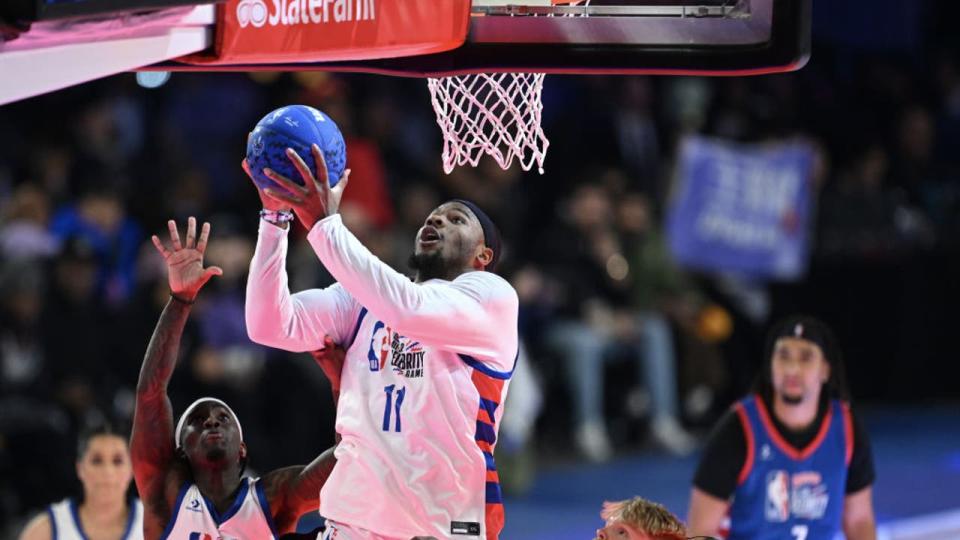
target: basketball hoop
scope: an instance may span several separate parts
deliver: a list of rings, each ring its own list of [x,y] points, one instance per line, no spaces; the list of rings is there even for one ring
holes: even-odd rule
[[[469,165],[475,167],[484,154],[491,156],[503,169],[508,169],[516,158],[524,170],[530,170],[536,162],[540,174],[544,173],[543,166],[549,144],[541,126],[544,73],[476,73],[438,78],[428,78],[431,100],[443,138],[443,169],[448,175],[457,166]],[[558,4],[580,5],[582,0],[544,0],[544,9],[526,8],[494,2],[489,5],[505,5],[500,9],[519,16],[586,16],[582,13],[556,10]],[[587,0],[581,5],[588,6],[591,0]]]
[[[541,127],[543,73],[479,73],[457,76],[427,79],[432,103],[444,138],[442,155],[444,171],[448,174],[457,166],[476,166],[484,154],[490,155],[504,169],[508,169],[516,158],[524,170],[530,170],[536,162],[540,174],[544,173],[543,164],[549,143]]]

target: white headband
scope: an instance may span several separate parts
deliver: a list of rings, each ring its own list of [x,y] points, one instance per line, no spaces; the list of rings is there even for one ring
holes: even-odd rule
[[[242,428],[235,412],[224,402],[218,399],[211,397],[203,397],[198,399],[189,406],[180,417],[175,430],[175,438],[176,448],[181,448],[181,438],[182,430],[190,413],[199,405],[204,402],[213,402],[225,408],[231,415],[236,424],[241,441],[243,440]]]

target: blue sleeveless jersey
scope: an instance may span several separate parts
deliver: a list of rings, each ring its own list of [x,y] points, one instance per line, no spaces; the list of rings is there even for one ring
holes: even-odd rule
[[[776,430],[764,403],[758,395],[741,400],[735,407],[747,441],[746,459],[740,473],[729,512],[730,524],[728,538],[732,540],[807,540],[832,539],[841,529],[847,474],[853,447],[852,422],[848,405],[833,399],[816,436],[806,448],[796,449],[786,442]]]

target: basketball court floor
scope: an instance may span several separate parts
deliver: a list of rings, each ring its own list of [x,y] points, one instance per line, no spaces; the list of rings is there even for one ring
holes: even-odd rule
[[[872,439],[877,475],[874,494],[880,540],[960,540],[960,417],[955,408],[865,408],[862,413]],[[686,516],[691,479],[697,463],[697,456],[679,460],[662,454],[647,453],[622,457],[604,465],[570,465],[541,471],[530,493],[522,498],[511,498],[506,501],[507,521],[501,540],[590,540],[600,521],[600,505],[605,500],[623,499],[638,495],[661,502],[682,518]]]
[[[880,540],[960,540],[960,411],[957,407],[909,408],[886,406],[882,408],[863,408],[862,414],[871,435],[877,472],[874,493]],[[622,499],[638,495],[660,502],[683,518],[686,514],[691,479],[697,462],[696,456],[679,460],[662,454],[646,453],[621,458],[604,465],[569,465],[540,471],[532,489],[525,497],[505,501],[507,518],[502,540],[589,540],[600,523],[599,512],[602,501]]]
[[[960,411],[956,405],[928,407],[864,407],[860,411],[870,433],[877,473],[874,496],[878,525],[878,540],[960,540]],[[505,502],[507,520],[500,540],[591,540],[600,523],[599,512],[603,501],[624,499],[637,495],[660,502],[682,518],[686,517],[690,484],[698,459],[696,455],[681,459],[653,451],[621,456],[604,465],[573,463],[552,465],[539,471],[530,491],[522,497],[506,497]],[[301,531],[308,531],[321,524],[315,519],[304,518],[300,524]]]

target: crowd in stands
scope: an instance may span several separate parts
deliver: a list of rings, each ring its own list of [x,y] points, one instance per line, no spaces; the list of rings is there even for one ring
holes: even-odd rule
[[[137,374],[151,332],[168,294],[163,266],[148,237],[165,229],[165,220],[196,216],[213,224],[207,263],[224,269],[199,300],[183,343],[181,364],[170,389],[177,412],[195,395],[216,395],[235,405],[256,457],[249,466],[254,471],[307,460],[333,440],[333,412],[324,378],[310,358],[259,347],[248,340],[242,312],[247,269],[254,248],[259,200],[240,167],[247,133],[261,116],[279,106],[299,102],[318,107],[335,119],[346,137],[351,180],[341,209],[347,226],[379,257],[404,270],[423,216],[448,197],[471,198],[493,216],[508,243],[502,271],[519,293],[526,380],[510,399],[528,400],[531,418],[520,418],[521,429],[502,431],[500,450],[530,449],[534,432],[544,436],[533,450],[538,456],[598,460],[648,444],[679,455],[695,449],[697,432],[746,389],[761,351],[759,337],[773,316],[801,305],[801,289],[682,269],[671,257],[662,223],[669,207],[677,142],[695,132],[745,143],[803,137],[818,148],[817,188],[810,283],[833,271],[856,274],[874,266],[900,269],[917,259],[956,269],[960,253],[960,59],[953,48],[925,43],[919,56],[842,52],[823,46],[807,67],[798,73],[752,78],[547,77],[543,125],[551,141],[544,173],[499,169],[492,161],[442,174],[439,136],[424,80],[319,73],[177,74],[159,90],[140,89],[130,73],[0,107],[0,479],[0,530],[73,491],[74,444],[78,430],[104,417],[129,423]],[[294,291],[332,282],[297,228],[289,257],[290,283]],[[950,281],[907,275],[914,285],[878,290],[875,294],[934,302]],[[717,308],[732,319],[733,334],[719,338],[703,328],[705,313]],[[918,322],[903,331],[919,340],[939,328]],[[875,350],[849,338],[851,363]],[[848,339],[856,330],[841,325],[837,331]]]

